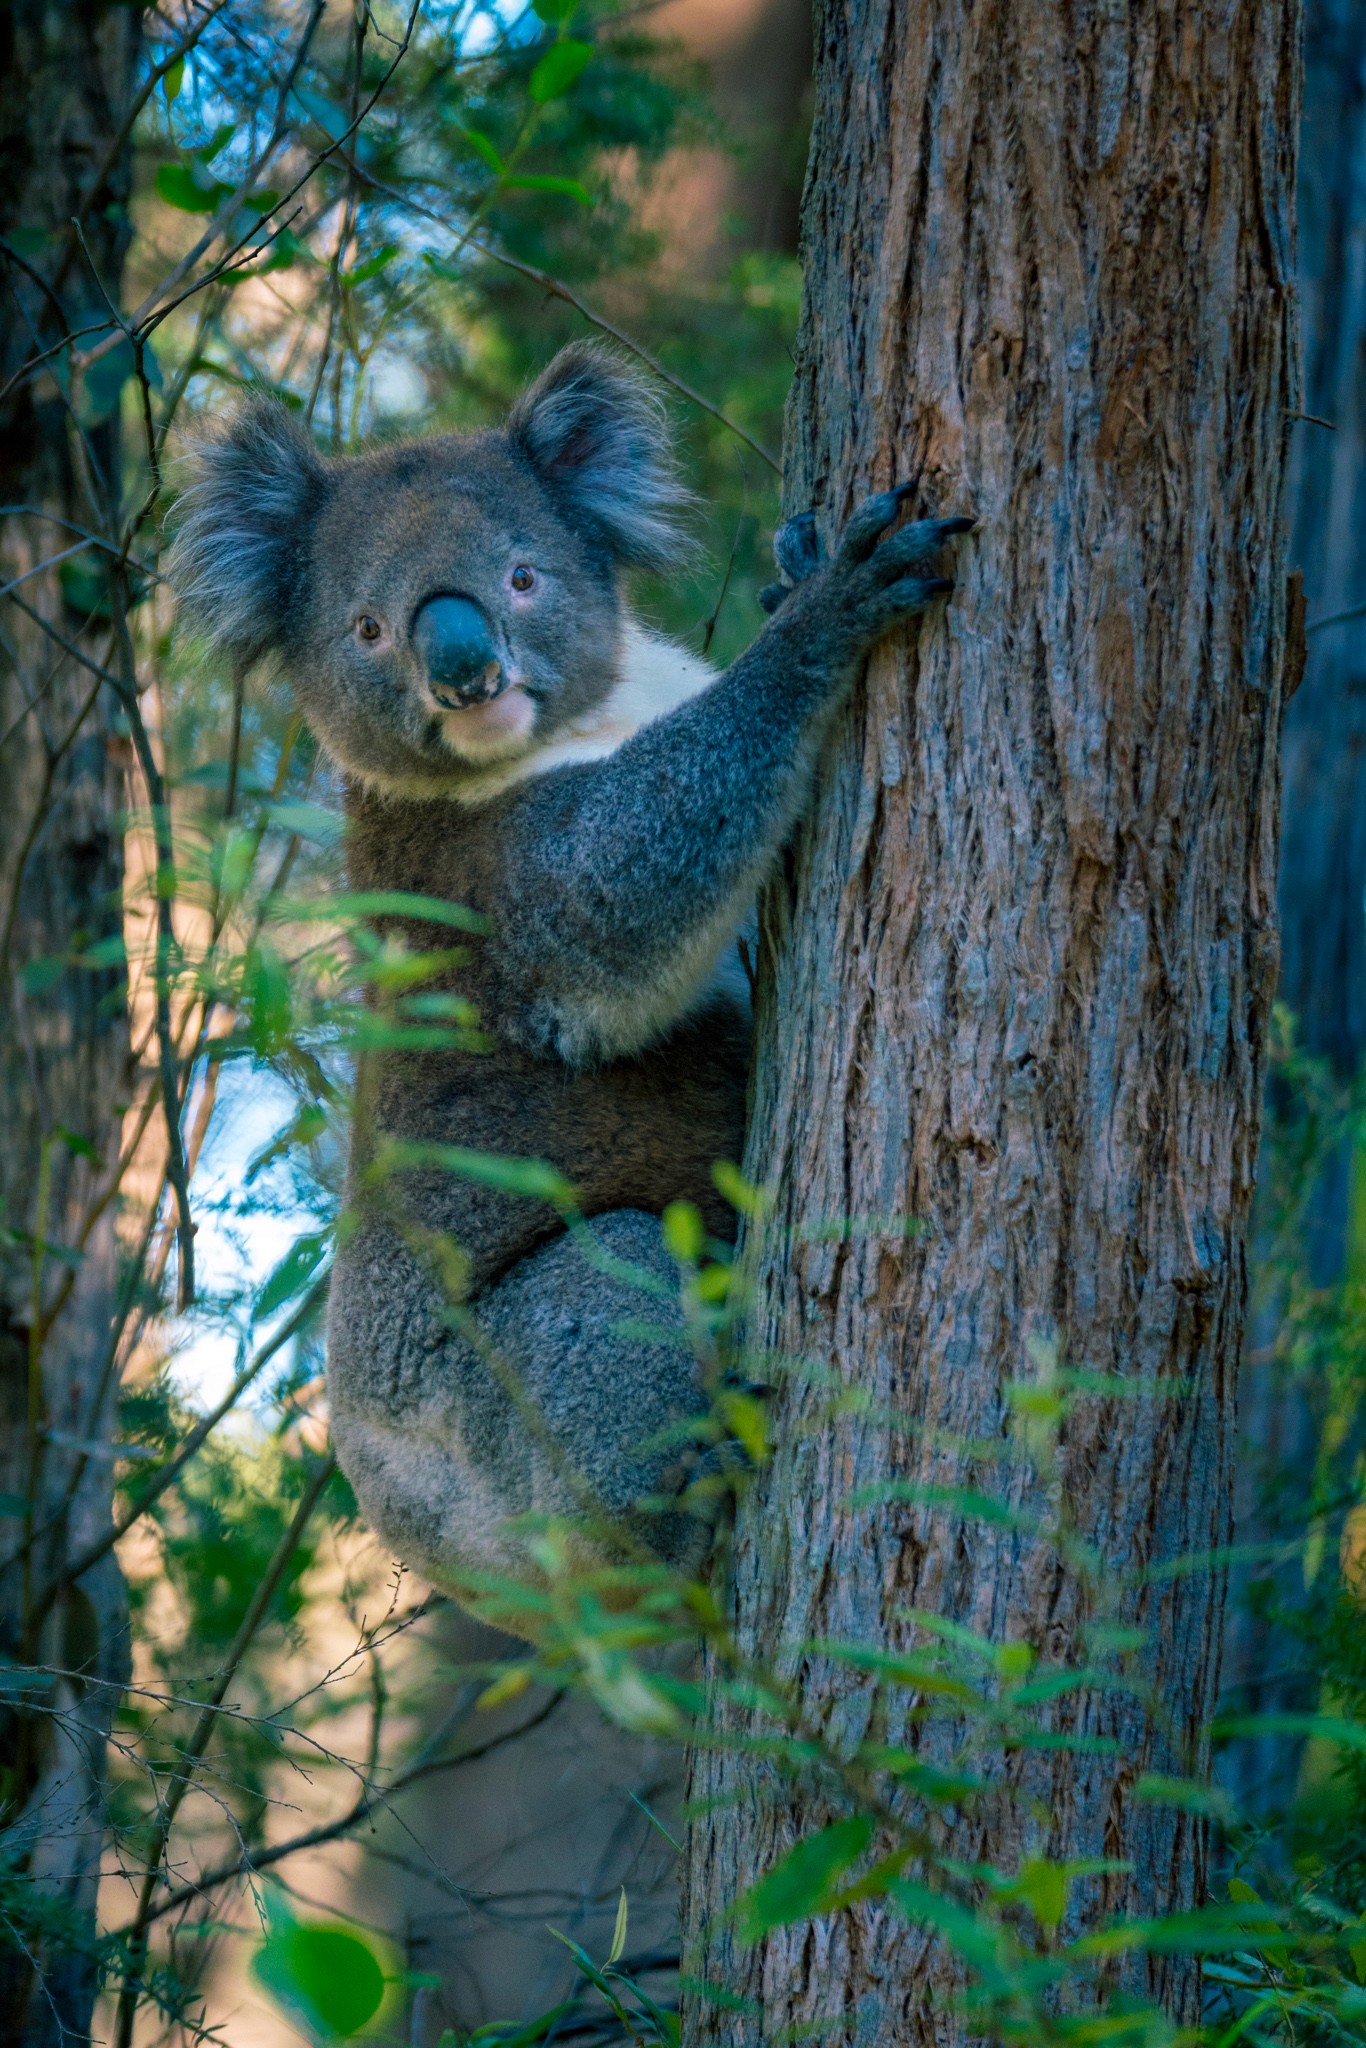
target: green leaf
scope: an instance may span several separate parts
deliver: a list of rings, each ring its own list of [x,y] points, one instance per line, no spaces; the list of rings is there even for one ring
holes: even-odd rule
[[[742,1447],[752,1463],[758,1466],[766,1462],[769,1454],[768,1415],[765,1404],[754,1396],[740,1390],[727,1390],[719,1396],[717,1404],[719,1413],[729,1432]]]
[[[1208,1906],[1147,1921],[1129,1919],[1098,1930],[1069,1945],[1070,1956],[1108,1955],[1138,1949],[1150,1953],[1183,1954],[1211,1954],[1255,1947],[1283,1949],[1294,1945],[1296,1934],[1278,1924],[1283,1917],[1278,1909],[1241,1902]]]
[[[281,2008],[325,2039],[347,2038],[359,2032],[374,2016],[384,1999],[385,1981],[382,1964],[361,1937],[341,1927],[312,1923],[281,1921],[262,1944],[253,1961],[253,1974]]]
[[[1362,1934],[1355,1940],[1348,1944],[1348,1954],[1359,1983],[1366,1985],[1366,1934]]]
[[[208,164],[236,133],[236,124],[231,121],[224,121],[215,128],[208,141],[194,150],[191,154],[202,163]]]
[[[245,960],[242,987],[248,1041],[258,1056],[269,1057],[278,1051],[289,1039],[293,1026],[293,1007],[290,974],[275,949],[263,941],[251,947]]]
[[[249,1161],[244,1182],[249,1186],[268,1165],[298,1145],[307,1145],[316,1141],[326,1129],[328,1121],[327,1110],[321,1104],[305,1103],[290,1124]]]
[[[462,124],[461,131],[476,153],[495,174],[501,177],[504,170],[504,161],[491,139],[479,129]]]
[[[628,1903],[625,1887],[621,1886],[619,1901],[610,1951],[607,1960],[607,1968],[616,1965],[625,1949],[628,1923]]]
[[[1212,1725],[1212,1732],[1217,1738],[1252,1737],[1266,1734],[1299,1736],[1335,1743],[1348,1748],[1366,1750],[1366,1725],[1337,1716],[1311,1713],[1268,1713],[1248,1716],[1219,1717]]]
[[[539,19],[550,26],[557,27],[571,16],[578,4],[578,0],[532,0],[533,10]]]
[[[123,933],[116,932],[84,949],[79,956],[77,964],[88,970],[102,970],[109,967],[122,966],[126,960],[126,947]]]
[[[973,1687],[920,1652],[903,1653],[878,1647],[817,1638],[806,1646],[811,1650],[855,1667],[884,1675],[896,1685],[934,1697],[944,1697],[968,1707],[980,1708],[983,1702]]]
[[[404,891],[363,891],[344,893],[310,902],[293,900],[279,902],[276,914],[289,920],[330,922],[350,918],[406,918],[449,926],[472,932],[487,932],[490,928],[489,920],[477,912],[442,899]]]
[[[901,1880],[889,1884],[887,1896],[909,1921],[932,1929],[946,1940],[969,1964],[985,1974],[990,1974],[998,1964],[1001,1937],[998,1931],[959,1902],[912,1881]]]
[[[700,1258],[705,1242],[705,1229],[700,1212],[692,1202],[674,1201],[667,1205],[662,1216],[662,1230],[666,1247],[675,1260],[682,1264],[693,1264]]]
[[[752,1185],[731,1161],[721,1160],[712,1164],[711,1175],[713,1183],[724,1199],[741,1214],[753,1216],[761,1213],[764,1205],[762,1191]]]
[[[311,260],[311,251],[289,228],[285,228],[269,242],[265,262],[240,275],[265,275],[292,267],[300,259]],[[291,409],[301,409],[302,401],[297,394],[282,392],[277,394]]]
[[[539,103],[544,104],[563,96],[571,89],[593,56],[593,45],[571,38],[564,38],[551,46],[533,69],[528,86],[531,97]]]
[[[473,2048],[473,2044],[486,2044],[486,2048],[541,2048],[547,2038],[552,2038],[554,2028],[573,2008],[574,2000],[556,2006],[524,2026],[502,2022],[489,2022],[467,2035],[457,2036],[449,2030],[439,2038],[438,2048]]]
[[[182,88],[185,69],[185,58],[182,54],[164,73],[161,84],[168,105],[178,98]]]
[[[319,1266],[330,1245],[330,1233],[311,1233],[299,1238],[263,1284],[257,1296],[252,1317],[258,1320],[269,1316],[300,1292]]]
[[[97,1149],[89,1139],[63,1125],[58,1125],[54,1133],[71,1153],[97,1164],[100,1156]]]
[[[434,1166],[502,1192],[544,1200],[563,1210],[577,1207],[576,1192],[570,1183],[548,1162],[538,1159],[512,1158],[449,1145],[394,1142],[381,1148],[370,1171],[377,1180],[394,1171]]]
[[[58,576],[64,602],[71,611],[85,619],[108,620],[111,616],[108,582],[104,571],[89,554],[65,560],[59,565]]]
[[[25,994],[38,995],[45,993],[59,982],[66,971],[68,963],[63,955],[38,956],[24,965],[21,978]]]
[[[1139,1801],[1173,1807],[1226,1820],[1230,1818],[1232,1811],[1228,1795],[1220,1788],[1202,1784],[1197,1781],[1145,1772],[1133,1785],[1132,1796]]]
[[[212,214],[234,188],[214,178],[202,162],[196,160],[187,164],[169,163],[158,166],[154,180],[155,190],[160,198],[173,208],[193,214]]]
[[[1059,1926],[1066,1912],[1069,1886],[1067,1869],[1062,1865],[1047,1858],[1029,1858],[1022,1866],[1010,1890],[1027,1904],[1041,1928],[1051,1932]]]
[[[736,1917],[742,1941],[751,1944],[772,1928],[820,1914],[823,1902],[839,1878],[867,1848],[873,1834],[872,1818],[864,1814],[834,1823],[801,1841],[737,1902]]]
[[[374,255],[343,276],[343,285],[349,289],[364,283],[382,272],[392,261],[398,253],[397,245],[387,244]]]
[[[520,189],[569,197],[586,206],[592,206],[595,200],[579,180],[567,177],[531,174],[504,177],[499,181],[503,190]]]
[[[340,843],[344,827],[341,815],[321,805],[301,800],[272,801],[264,808],[269,824],[325,847],[331,847]]]
[[[405,1051],[411,1053],[463,1048],[465,1042],[464,1027],[433,1024],[421,1025],[392,1024],[372,1015],[362,1014],[356,1018],[347,1035],[350,1047],[357,1051]]]

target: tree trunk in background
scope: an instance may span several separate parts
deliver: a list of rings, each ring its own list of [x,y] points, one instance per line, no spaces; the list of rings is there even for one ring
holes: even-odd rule
[[[650,18],[653,33],[676,37],[706,65],[720,115],[741,151],[741,163],[725,162],[724,177],[712,198],[713,232],[725,213],[738,213],[744,221],[744,247],[790,254],[795,253],[811,79],[811,13],[809,0],[667,0]],[[681,212],[674,232],[691,247],[707,245],[695,211]]]
[[[1366,705],[1366,617],[1319,625],[1342,612],[1366,607],[1366,11],[1357,0],[1310,0],[1306,12],[1304,117],[1299,186],[1301,299],[1305,371],[1304,411],[1333,423],[1333,431],[1305,422],[1295,427],[1290,475],[1291,561],[1303,571],[1310,635],[1305,681],[1285,713],[1285,802],[1281,896],[1283,931],[1282,996],[1298,1016],[1307,1048],[1330,1059],[1341,1075],[1354,1074],[1366,1049]]]
[[[923,1428],[916,1437],[827,1411],[824,1391],[794,1379],[776,1404],[776,1456],[739,1516],[734,1599],[740,1645],[796,1682],[814,1716],[852,1743],[865,1729],[867,1682],[797,1648],[814,1637],[905,1644],[899,1611],[918,1606],[1079,1665],[1092,1596],[1050,1545],[928,1507],[851,1508],[850,1489],[892,1477],[993,1490],[969,1440],[1006,1441],[1006,1383],[1028,1374],[1028,1341],[1055,1342],[1065,1364],[1122,1376],[1151,1401],[1085,1399],[1069,1417],[1061,1448],[1062,1502],[1117,1575],[1227,1540],[1247,1218],[1256,1161],[1264,1028],[1276,978],[1277,741],[1286,616],[1282,492],[1287,408],[1294,407],[1292,181],[1298,114],[1296,0],[1063,7],[1058,0],[933,0],[919,13],[879,0],[828,0],[817,9],[816,118],[804,211],[806,301],[788,445],[788,508],[815,505],[828,543],[863,492],[918,476],[926,509],[979,514],[949,614],[877,655],[825,758],[816,810],[769,905],[749,1173],[776,1189],[775,1226],[758,1252],[758,1352],[803,1357]],[[739,1949],[723,1909],[819,1818],[741,1754],[698,1754],[691,1795],[714,1804],[692,1830],[687,1949],[691,1971],[750,2002],[741,2015],[693,2000],[691,2043],[788,2039],[822,2019],[859,2048],[959,2039],[952,1958],[879,1903]],[[1131,1798],[1139,1772],[1202,1765],[1217,1673],[1222,1576],[1203,1573],[1123,1594],[1120,1616],[1148,1632],[1142,1662],[1170,1721],[1166,1743],[1129,1699],[1083,1691],[1058,1704],[1054,1727],[1119,1740],[1115,1757],[1033,1752],[1020,1759],[1016,1801],[956,1831],[954,1854],[1012,1871],[1027,1854],[1132,1858],[1132,1874],[1078,1884],[1069,1923],[1183,1905],[1204,1884],[1205,1836],[1193,1817]],[[1190,2017],[1197,1973],[1187,1958],[1153,1958],[1146,1989]],[[829,1237],[803,1227],[895,1212],[924,1219],[921,1235]],[[916,1728],[893,1721],[878,1738],[916,1746]],[[722,1727],[745,1733],[741,1710],[717,1702]]]
[[[45,1161],[51,1185],[41,1232],[48,1243],[68,1245],[120,1142],[119,1106],[130,1094],[128,1032],[117,967],[31,972],[32,963],[79,955],[121,931],[123,743],[115,733],[113,695],[42,630],[15,597],[98,662],[109,662],[110,631],[99,623],[102,557],[87,550],[59,570],[36,567],[80,538],[70,527],[108,531],[120,485],[117,419],[101,415],[99,379],[84,403],[86,448],[51,377],[21,380],[0,405],[0,484],[5,508],[0,583],[27,576],[0,615],[0,920],[6,942],[0,1041],[0,1201],[6,1234],[0,1248],[0,1553],[12,1558],[24,1527],[13,1508],[33,1477],[27,1428],[33,1295],[32,1247]],[[0,225],[4,274],[0,305],[0,383],[64,332],[109,318],[99,289],[78,249],[63,261],[71,215],[82,213],[91,258],[116,296],[127,242],[128,151],[117,140],[131,101],[140,36],[140,10],[91,0],[12,0],[0,16]],[[104,1754],[113,1690],[75,1678],[57,1681],[34,1715],[6,1713],[0,1735],[5,1921],[0,1927],[0,2042],[30,2047],[87,2042],[95,1971],[91,1945],[103,1830]],[[114,1314],[117,1257],[112,1211],[89,1237],[70,1298],[42,1348],[42,1426],[68,1438],[40,1453],[31,1574],[12,1564],[0,1577],[0,1651],[117,1683],[127,1666],[121,1581],[112,1557],[54,1600],[41,1593],[60,1579],[63,1558],[109,1528],[112,1460],[97,1447],[112,1435],[115,1386],[102,1383]],[[67,1266],[49,1258],[41,1276],[48,1304]],[[60,1132],[93,1145],[101,1164],[82,1157]],[[69,1444],[94,1440],[97,1455],[82,1459]]]
[[[1366,603],[1366,8],[1357,0],[1308,0],[1305,27],[1304,109],[1298,182],[1300,299],[1305,371],[1303,411],[1333,423],[1332,430],[1305,420],[1293,428],[1288,484],[1292,564],[1303,573],[1309,628],[1304,680],[1285,717],[1283,835],[1279,894],[1283,937],[1280,995],[1297,1017],[1300,1041],[1345,1083],[1358,1073],[1366,1048],[1366,616],[1315,626]],[[1305,1477],[1316,1460],[1320,1426],[1314,1403],[1323,1390],[1277,1355],[1274,1340],[1285,1302],[1273,1293],[1254,1325],[1240,1408],[1236,1533],[1239,1546],[1260,1547],[1304,1537]],[[1225,1664],[1227,1700],[1242,1713],[1312,1709],[1318,1683],[1299,1637],[1268,1619],[1267,1604],[1295,1606],[1305,1594],[1301,1556],[1269,1569],[1264,1553],[1233,1566]],[[1311,1285],[1329,1288],[1346,1276],[1355,1160],[1351,1138],[1343,1138],[1322,1162],[1304,1212],[1305,1253]],[[1267,1734],[1231,1747],[1220,1759],[1220,1780],[1243,1806],[1280,1809],[1294,1796],[1303,1745],[1297,1738]]]

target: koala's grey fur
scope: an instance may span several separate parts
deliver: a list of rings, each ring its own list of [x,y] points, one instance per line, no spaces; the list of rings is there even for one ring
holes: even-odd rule
[[[449,1174],[407,1174],[401,1188],[408,1217],[453,1237],[469,1260],[467,1302],[479,1337],[453,1333],[440,1290],[392,1217],[365,1209],[338,1257],[329,1313],[330,1407],[339,1456],[375,1529],[432,1579],[473,1600],[479,1574],[527,1568],[506,1523],[510,1514],[571,1511],[581,1503],[564,1461],[613,1515],[678,1481],[666,1451],[640,1447],[691,1411],[698,1398],[658,1216],[671,1199],[692,1199],[718,1235],[729,1230],[709,1169],[742,1149],[749,1016],[715,971],[802,807],[830,715],[875,639],[951,586],[926,571],[960,521],[923,522],[886,535],[905,493],[884,493],[855,513],[833,562],[819,563],[810,521],[790,523],[777,552],[793,585],[765,594],[777,615],[724,676],[640,628],[622,606],[622,570],[676,560],[686,497],[675,478],[661,409],[615,356],[579,345],[559,355],[498,432],[441,437],[326,462],[281,407],[252,402],[200,450],[172,569],[195,615],[242,660],[276,653],[318,738],[344,771],[349,874],[354,888],[418,891],[468,905],[491,920],[463,966],[433,983],[474,1000],[492,1051],[371,1055],[362,1065],[351,1173],[353,1199],[376,1135],[548,1159],[574,1184],[606,1265],[586,1258],[554,1209]],[[415,652],[414,624],[424,607],[449,597],[472,602],[495,650],[497,696],[451,709]],[[552,1455],[488,1361],[491,1345],[564,1447]],[[628,1261],[666,1291],[664,1300],[643,1295],[610,1261]],[[667,1518],[650,1533],[675,1555],[685,1537]],[[660,1327],[658,1342],[621,1334],[627,1319]],[[405,933],[419,947],[448,938],[418,923]]]

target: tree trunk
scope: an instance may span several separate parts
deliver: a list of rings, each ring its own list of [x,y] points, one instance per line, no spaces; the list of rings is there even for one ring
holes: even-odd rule
[[[925,510],[978,514],[948,615],[877,654],[825,757],[814,812],[768,905],[748,1172],[776,1194],[757,1260],[757,1353],[810,1360],[908,1427],[840,1414],[812,1376],[788,1376],[775,1406],[776,1453],[738,1517],[733,1599],[740,1647],[793,1681],[811,1718],[845,1746],[868,1726],[867,1683],[804,1647],[820,1637],[905,1646],[914,1607],[1079,1666],[1098,1592],[1049,1541],[927,1505],[855,1506],[851,1490],[890,1478],[989,1491],[1031,1343],[1076,1369],[1122,1376],[1136,1398],[1078,1398],[1061,1435],[1058,1502],[1106,1563],[1167,1732],[1121,1692],[1078,1691],[1056,1702],[1053,1729],[1118,1740],[1115,1755],[1026,1750],[1010,1760],[1012,1792],[955,1832],[952,1855],[1012,1873],[1026,1856],[1129,1858],[1133,1869],[1075,1885],[1065,1929],[1187,1904],[1204,1885],[1205,1835],[1193,1815],[1132,1797],[1138,1775],[1206,1765],[1224,1586],[1216,1569],[1149,1583],[1120,1577],[1227,1541],[1247,1219],[1256,1160],[1264,1030],[1276,976],[1277,745],[1286,609],[1282,506],[1287,410],[1295,407],[1292,195],[1298,101],[1296,0],[1064,8],[1055,0],[932,0],[927,14],[876,0],[827,0],[817,10],[816,117],[804,210],[806,304],[789,422],[787,506],[814,505],[828,545],[863,492],[917,478]],[[688,1909],[691,2043],[790,2039],[821,2020],[859,2048],[959,2039],[957,1963],[880,1901],[740,1947],[723,1913],[821,1815],[724,1745],[696,1755]],[[1134,1985],[1189,2018],[1199,1978],[1186,1958],[1153,1957]],[[916,1747],[915,1718],[887,1708],[879,1740]],[[717,1688],[716,1717],[731,1738],[754,1726]],[[1022,1512],[1046,1506],[1039,1477],[1011,1497]],[[901,1211],[919,1231],[880,1233],[874,1220]]]
[[[1292,561],[1303,572],[1309,627],[1309,657],[1303,686],[1287,709],[1284,740],[1285,820],[1281,897],[1284,943],[1281,992],[1299,1019],[1305,1044],[1347,1076],[1355,1074],[1366,1046],[1366,739],[1366,617],[1327,621],[1366,606],[1366,150],[1366,13],[1357,0],[1310,0],[1306,13],[1304,123],[1299,186],[1301,287],[1305,352],[1305,412],[1331,423],[1331,429],[1306,421],[1295,427],[1290,475]],[[1339,1200],[1331,1278],[1340,1270],[1345,1200]]]
[[[8,1497],[0,1530],[0,1653],[73,1672],[37,1695],[35,1712],[7,1710],[0,1733],[0,1821],[8,1875],[0,1940],[0,2042],[30,2047],[87,2042],[95,1980],[94,1909],[103,1838],[104,1743],[126,1656],[121,1578],[111,1557],[73,1587],[62,1587],[64,1559],[109,1528],[115,1392],[107,1364],[118,1274],[113,1208],[86,1237],[70,1292],[48,1335],[34,1343],[34,1303],[48,1316],[71,1260],[33,1255],[33,1241],[70,1248],[119,1148],[119,1106],[130,1094],[128,1033],[116,961],[97,969],[71,964],[120,933],[125,742],[117,735],[113,694],[51,637],[54,632],[100,664],[111,658],[104,556],[87,548],[60,567],[43,566],[87,532],[116,532],[121,477],[117,422],[99,378],[74,411],[50,375],[20,377],[0,404],[1,582],[11,586],[0,620],[0,884],[5,1024],[0,1041],[0,1486]],[[0,219],[5,275],[0,304],[0,383],[71,330],[109,321],[99,283],[117,295],[128,234],[129,149],[119,138],[131,100],[141,33],[138,8],[72,0],[16,0],[0,15],[0,69],[11,83],[0,104]],[[68,225],[80,213],[90,258],[82,256]],[[27,1567],[14,1560],[31,1525]],[[15,1510],[30,1498],[31,1524]]]
[[[1283,935],[1280,997],[1295,1014],[1299,1042],[1347,1084],[1358,1074],[1366,1049],[1366,619],[1339,617],[1366,605],[1366,14],[1359,0],[1308,0],[1305,19],[1304,109],[1298,182],[1300,296],[1305,368],[1304,419],[1293,427],[1288,483],[1292,564],[1302,573],[1309,630],[1303,683],[1287,707],[1283,742],[1284,792],[1279,898]],[[1274,1344],[1286,1301],[1277,1288],[1256,1316],[1242,1385],[1235,1524],[1241,1558],[1232,1568],[1225,1664],[1225,1699],[1241,1713],[1303,1712],[1314,1706],[1320,1681],[1300,1635],[1271,1618],[1304,1599],[1305,1476],[1316,1464],[1324,1389],[1313,1366],[1291,1365]],[[1303,1256],[1310,1285],[1329,1289],[1346,1278],[1356,1211],[1352,1188],[1364,1165],[1350,1134],[1342,1133],[1320,1162],[1302,1214]],[[1296,1736],[1266,1733],[1230,1747],[1220,1758],[1219,1778],[1241,1806],[1282,1810],[1295,1795],[1304,1743]],[[1296,1552],[1283,1562],[1269,1562],[1267,1547],[1280,1543]]]

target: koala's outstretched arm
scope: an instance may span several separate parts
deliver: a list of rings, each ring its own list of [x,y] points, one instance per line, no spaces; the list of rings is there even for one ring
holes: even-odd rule
[[[500,936],[503,959],[528,999],[520,1024],[537,1045],[575,1063],[639,1050],[687,1010],[783,842],[807,794],[814,757],[829,714],[875,641],[953,585],[926,572],[947,540],[974,524],[966,518],[919,522],[883,538],[905,494],[893,491],[871,498],[853,515],[835,559],[798,584],[756,642],[711,689],[637,734],[609,759],[563,771],[526,786],[517,829],[510,837],[507,899],[518,908]]]

